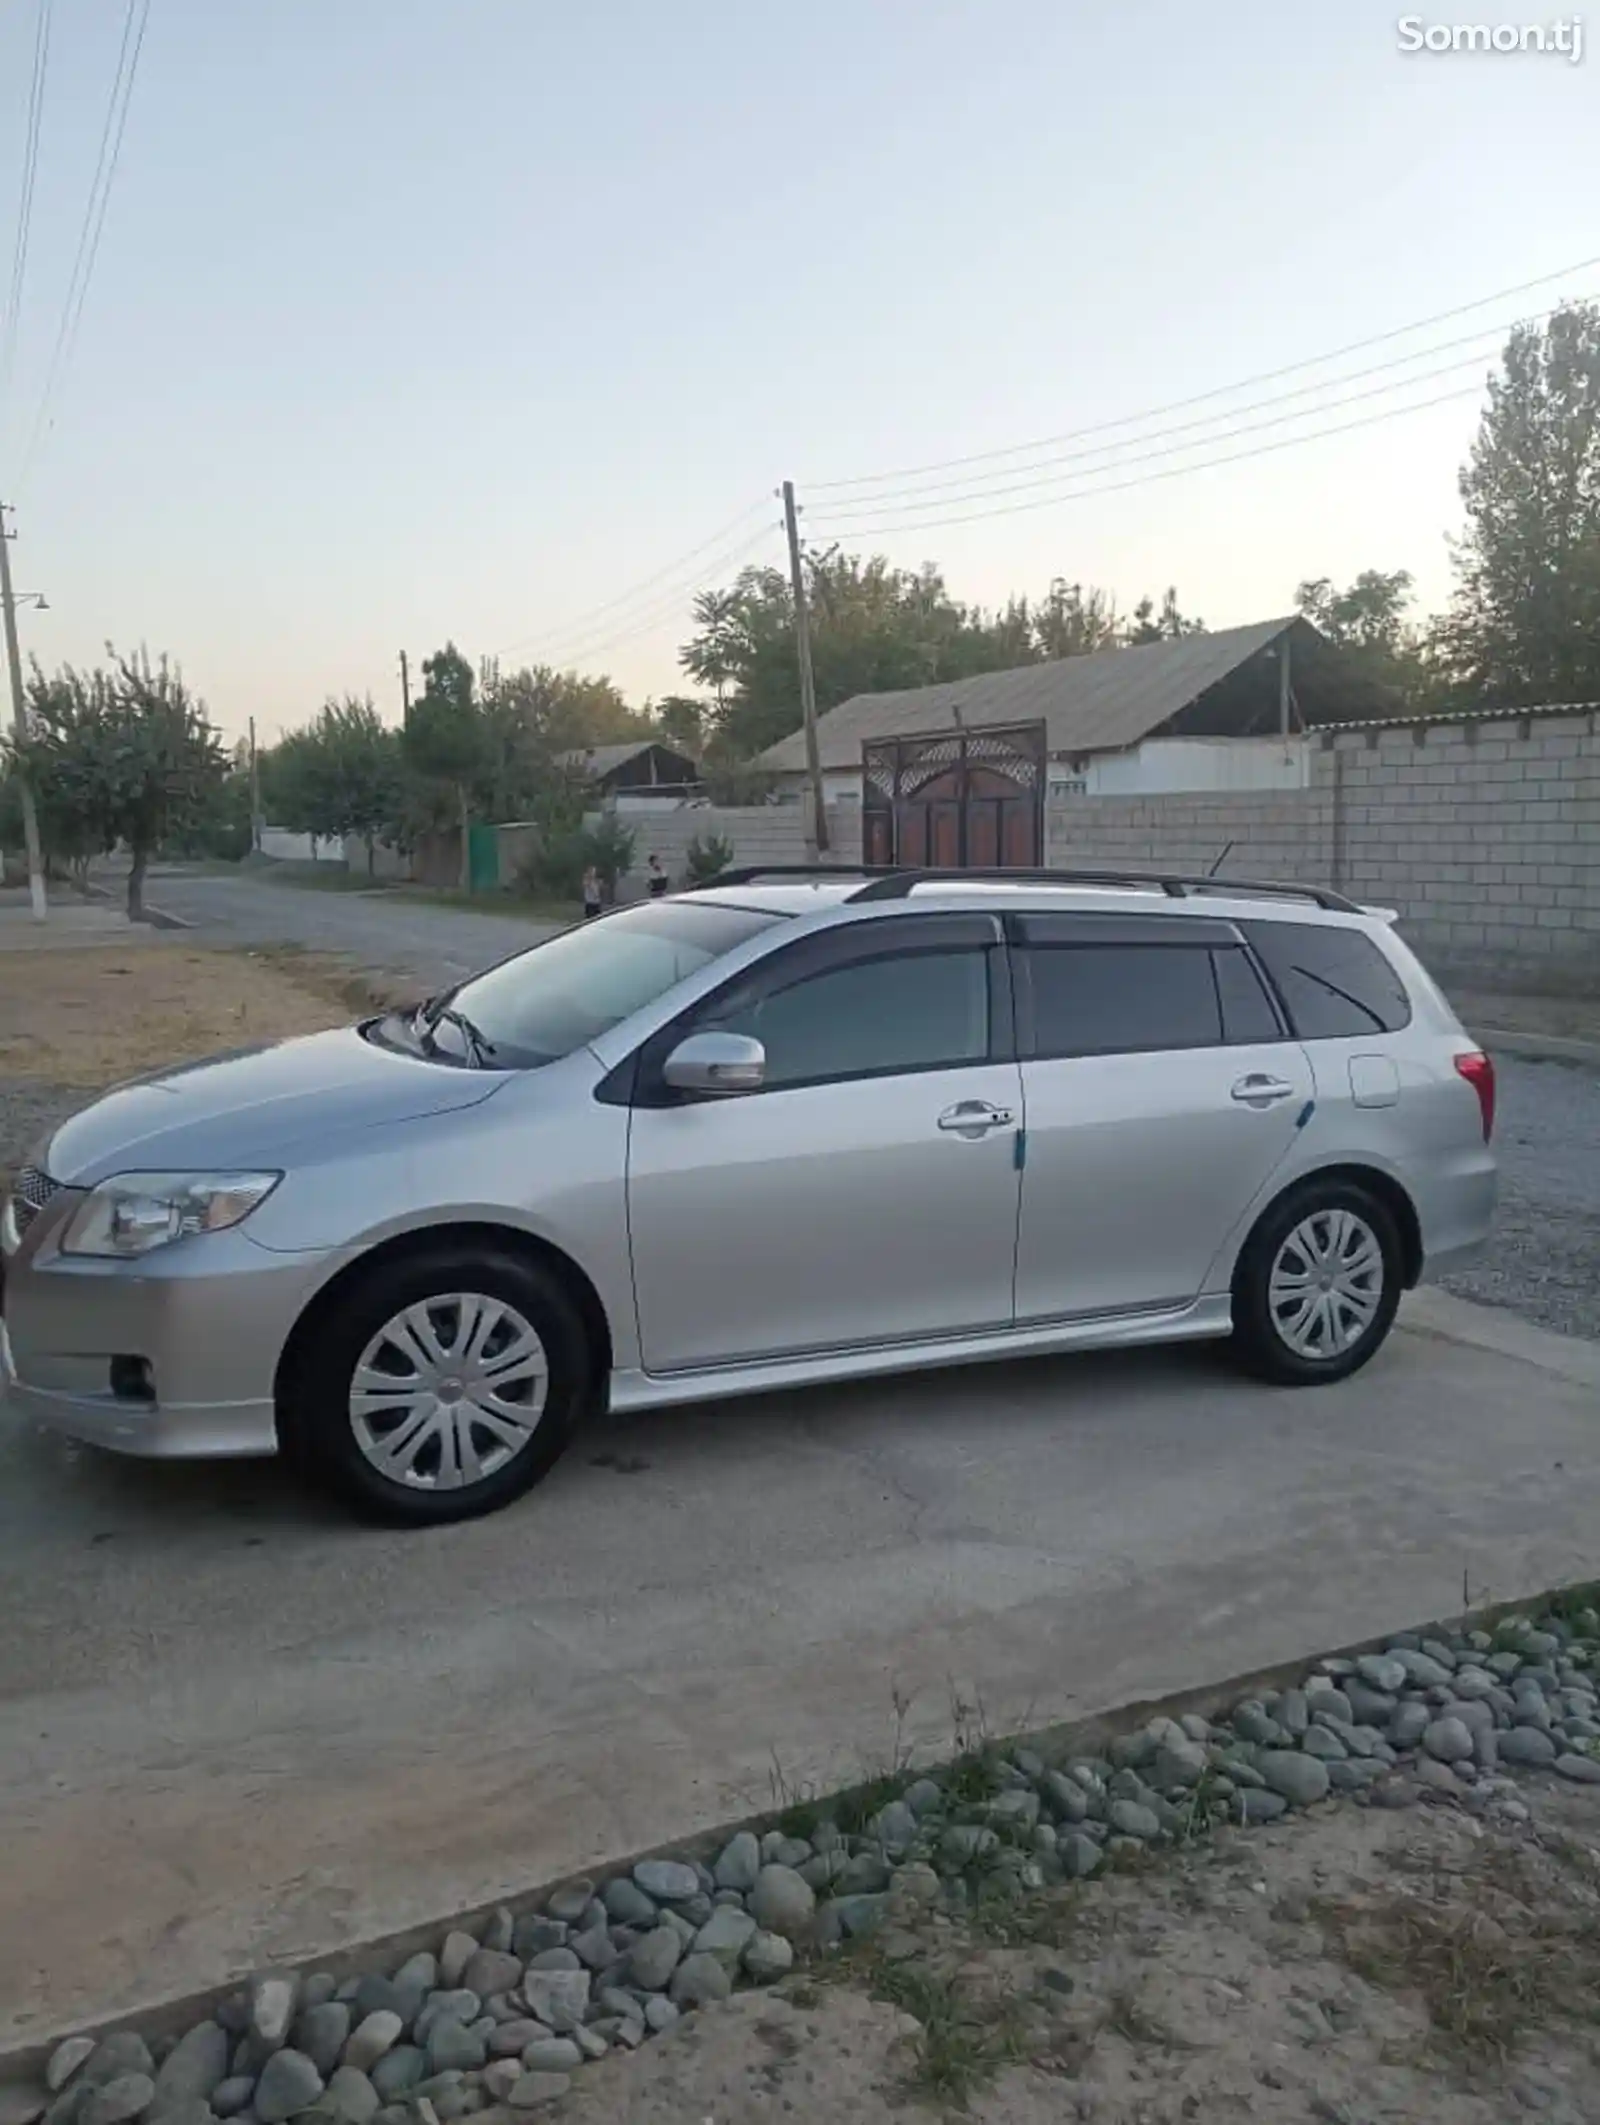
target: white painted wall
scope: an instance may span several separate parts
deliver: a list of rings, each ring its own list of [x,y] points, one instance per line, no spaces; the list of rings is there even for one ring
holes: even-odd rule
[[[339,861],[343,850],[338,842],[328,840],[318,841],[315,837],[264,824],[261,830],[259,853],[272,859],[290,861],[316,861],[321,853],[327,860]]]

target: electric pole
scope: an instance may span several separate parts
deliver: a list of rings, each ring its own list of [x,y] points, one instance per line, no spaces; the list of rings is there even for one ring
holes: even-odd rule
[[[403,715],[403,727],[409,726],[410,702],[409,669],[407,653],[403,648],[399,654],[399,667],[401,683]]]
[[[9,541],[15,535],[5,532],[4,505],[0,505],[0,600],[11,691],[15,738],[20,748],[28,736],[27,717],[15,613],[16,604],[10,568]],[[16,771],[19,785],[33,920],[44,922],[47,911],[44,871],[34,794],[25,763],[19,759]]]
[[[782,490],[795,611],[799,677],[808,780],[811,794],[811,830],[806,839],[818,855],[828,852],[828,825],[824,801],[817,723],[808,608],[800,548],[793,481],[784,480]]]
[[[258,752],[255,719],[252,714],[248,722],[249,762],[249,784],[252,852],[259,853],[262,846],[262,830],[263,824]]]

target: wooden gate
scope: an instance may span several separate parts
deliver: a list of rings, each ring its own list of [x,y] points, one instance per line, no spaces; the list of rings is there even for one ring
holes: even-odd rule
[[[863,742],[863,859],[867,864],[963,868],[1040,867],[1044,860],[1044,805],[1047,751],[1045,725],[1040,722]]]

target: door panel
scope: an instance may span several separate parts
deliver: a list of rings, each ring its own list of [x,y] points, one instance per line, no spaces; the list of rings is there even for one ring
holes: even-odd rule
[[[1021,1080],[1015,1062],[988,1063],[779,1089],[747,1097],[634,1110],[629,1150],[629,1216],[643,1362],[651,1372],[1005,1326],[1010,1323],[1017,1222],[1016,1120],[1020,1118]],[[1012,1117],[979,1135],[950,1126],[949,1110],[962,1102],[982,1102]]]
[[[1027,1148],[1019,1229],[1016,1312],[1018,1321],[1184,1302],[1198,1294],[1219,1245],[1289,1152],[1312,1087],[1310,1067],[1298,1043],[1283,1040],[1259,1045],[1029,1061],[1022,1065]]]

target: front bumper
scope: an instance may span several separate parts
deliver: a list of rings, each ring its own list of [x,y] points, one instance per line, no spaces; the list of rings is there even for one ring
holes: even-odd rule
[[[184,1240],[133,1263],[61,1257],[54,1243],[80,1196],[64,1189],[5,1260],[0,1369],[7,1411],[68,1436],[122,1453],[155,1458],[255,1456],[278,1451],[273,1383],[288,1333],[328,1264],[326,1253],[285,1257],[256,1246],[241,1229]],[[113,1390],[113,1359],[143,1361],[154,1392],[143,1396]]]

